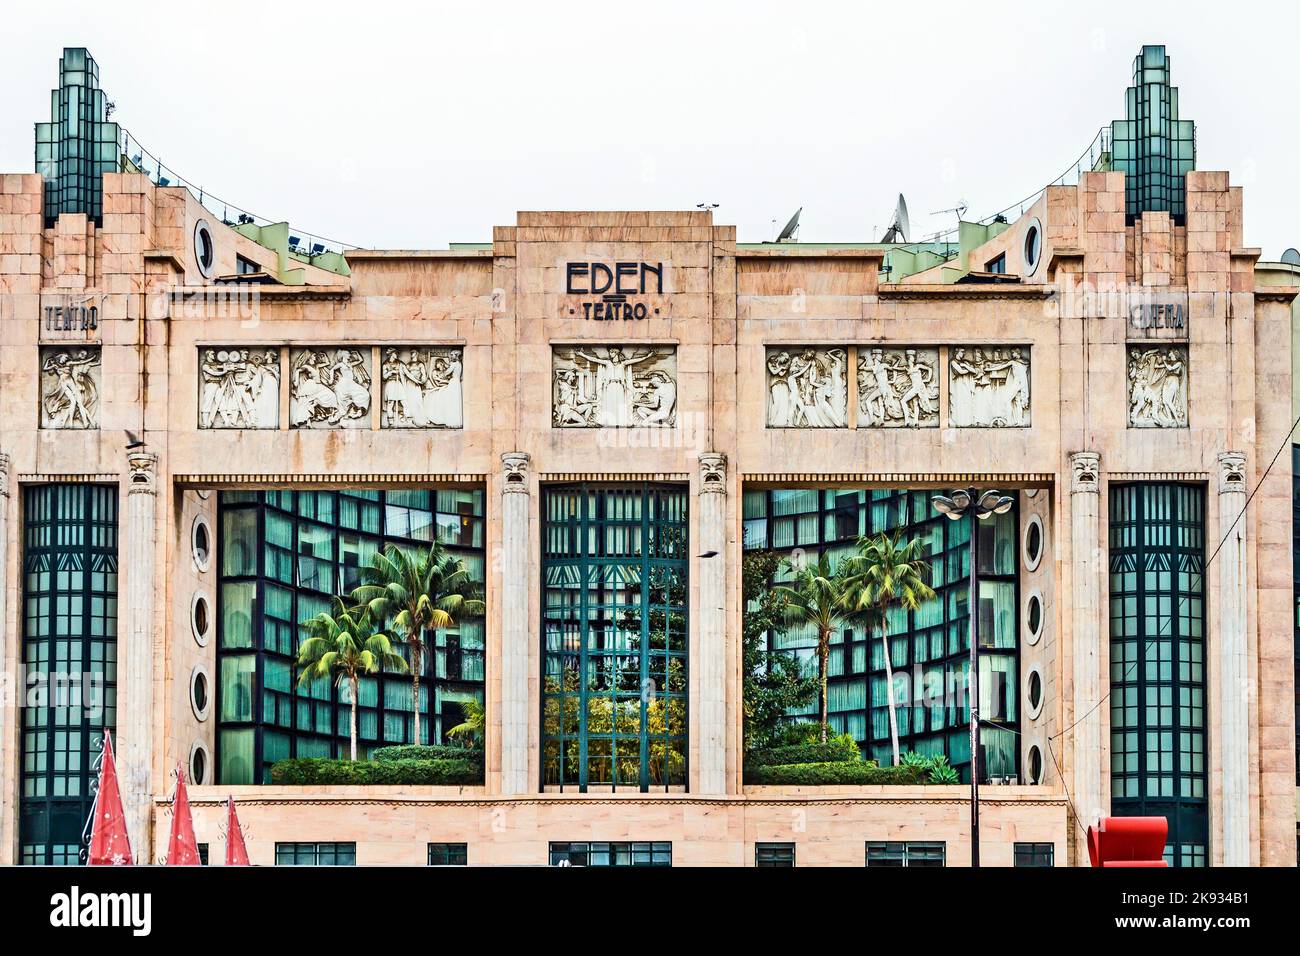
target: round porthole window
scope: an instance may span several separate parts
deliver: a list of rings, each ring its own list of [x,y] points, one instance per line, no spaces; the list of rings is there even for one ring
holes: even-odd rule
[[[202,785],[207,783],[208,770],[211,763],[208,748],[202,740],[195,740],[192,744],[189,759],[189,783],[196,785]]]
[[[197,644],[201,647],[207,646],[211,631],[212,621],[210,603],[205,593],[200,589],[193,594],[191,609],[191,626],[193,636]]]
[[[215,264],[215,242],[209,225],[206,220],[200,220],[195,224],[194,237],[194,251],[195,259],[200,271],[205,278],[210,278]]]
[[[1029,673],[1026,683],[1026,700],[1028,715],[1032,720],[1041,714],[1044,702],[1043,689],[1043,683],[1041,671],[1035,666]]]
[[[1043,762],[1041,748],[1036,744],[1030,746],[1028,753],[1027,765],[1028,783],[1035,785],[1039,784],[1042,780]]]
[[[1037,589],[1030,593],[1026,599],[1023,611],[1026,634],[1026,641],[1029,646],[1036,646],[1042,635],[1045,622],[1045,612],[1041,594]]]
[[[1025,232],[1023,247],[1024,276],[1031,276],[1036,272],[1041,258],[1042,244],[1042,230],[1040,221],[1035,217],[1029,224]]]
[[[1023,536],[1023,552],[1022,556],[1025,570],[1031,572],[1037,570],[1041,562],[1043,556],[1045,541],[1043,521],[1039,515],[1035,514],[1030,516],[1025,525]]]
[[[211,705],[209,676],[206,667],[201,663],[196,665],[192,671],[190,681],[190,700],[193,713],[199,721],[205,721],[209,714]]]
[[[212,541],[211,528],[206,515],[200,514],[195,517],[191,527],[191,543],[192,555],[196,568],[201,572],[208,571],[210,564]]]

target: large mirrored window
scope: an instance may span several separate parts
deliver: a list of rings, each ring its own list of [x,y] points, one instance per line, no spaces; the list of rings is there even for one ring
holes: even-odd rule
[[[929,502],[935,491],[880,489],[777,489],[745,490],[743,538],[746,551],[769,550],[788,556],[800,548],[811,561],[824,551],[835,561],[855,552],[859,536],[887,532],[922,541],[929,556],[929,576],[937,597],[914,611],[891,607],[886,621],[901,751],[946,755],[965,780],[969,780],[970,750],[965,688],[968,676],[970,520],[949,521],[936,513]],[[1018,737],[1018,509],[980,522],[976,553],[980,579],[979,618],[981,711],[988,723],[980,731],[986,780],[1019,778]],[[832,636],[828,670],[828,717],[832,732],[853,734],[867,757],[892,763],[884,642],[859,624],[843,627]],[[769,649],[792,653],[811,676],[817,674],[817,633],[811,625],[769,635]],[[790,715],[791,719],[817,721],[820,704],[817,700]],[[782,570],[776,580],[790,576]]]
[[[299,689],[295,664],[302,622],[330,608],[334,595],[348,596],[360,581],[360,568],[389,543],[416,551],[436,540],[465,560],[476,580],[483,581],[484,502],[482,489],[439,489],[222,492],[220,499],[220,593],[217,781],[228,784],[264,782],[274,761],[295,757],[346,756],[350,713],[349,689],[323,681]],[[447,731],[464,720],[464,702],[483,699],[485,626],[480,619],[463,622],[458,628],[427,634],[419,703],[423,743],[445,743]],[[381,674],[360,680],[357,726],[362,753],[386,745],[414,742],[410,675]]]

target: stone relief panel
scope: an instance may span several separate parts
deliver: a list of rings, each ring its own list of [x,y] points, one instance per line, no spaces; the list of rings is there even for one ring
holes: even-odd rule
[[[274,429],[279,425],[280,352],[273,348],[201,348],[199,356],[199,407],[198,426],[202,429]]]
[[[461,348],[433,347],[386,348],[381,361],[381,428],[459,428],[463,426],[463,353]]]
[[[937,348],[872,348],[860,347],[857,360],[858,422],[859,427],[939,427],[939,354]]]
[[[290,424],[292,428],[368,428],[370,424],[371,349],[338,348],[334,349],[292,349],[290,355]]]
[[[767,352],[767,427],[814,428],[847,427],[847,350],[838,348],[768,347]]]
[[[1026,427],[1030,425],[1030,360],[1028,347],[959,347],[949,349],[949,423],[955,427]]]
[[[633,346],[564,346],[554,348],[552,353],[553,427],[674,427],[677,419],[677,374],[676,349],[672,346],[637,347]]]
[[[102,352],[100,348],[82,345],[67,347],[44,347],[40,349],[41,374],[40,427],[46,429],[93,429],[99,427]]]
[[[1188,350],[1186,346],[1169,346],[1157,348],[1130,346],[1128,350],[1128,425],[1134,428],[1181,428],[1188,426]]]

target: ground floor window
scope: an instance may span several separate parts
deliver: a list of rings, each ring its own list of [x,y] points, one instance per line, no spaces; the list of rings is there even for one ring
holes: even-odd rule
[[[308,689],[298,688],[296,660],[302,622],[331,607],[334,596],[347,597],[360,582],[360,569],[389,544],[414,552],[437,540],[466,564],[477,581],[484,580],[484,502],[482,489],[443,489],[220,492],[219,505],[217,740],[217,782],[223,784],[267,783],[272,763],[292,757],[346,757],[349,745],[350,687],[319,680]],[[448,730],[463,722],[465,701],[482,701],[485,667],[484,618],[464,621],[455,629],[426,633],[419,703],[422,743],[446,743]],[[410,675],[382,673],[360,679],[357,735],[362,755],[382,746],[414,742]],[[393,648],[409,660],[409,651],[400,639]]]
[[[1208,846],[1204,563],[1205,559],[1205,491],[1202,485],[1171,483],[1111,484],[1109,501],[1111,798],[1114,815],[1162,815],[1170,821],[1165,859],[1173,866],[1205,866]]]
[[[1054,843],[1015,842],[1014,847],[1014,867],[1054,867]]]
[[[544,786],[560,789],[684,789],[687,771],[688,558],[688,492],[684,486],[638,485],[570,485],[547,487],[542,492],[542,769]]]
[[[946,862],[946,844],[942,842],[894,842],[867,842],[866,847],[866,865],[870,867],[944,867]]]
[[[427,864],[431,866],[467,866],[467,843],[429,843]]]
[[[21,740],[18,836],[20,863],[41,865],[74,865],[82,862],[83,835],[94,797],[92,790],[105,728],[116,728],[118,488],[114,485],[68,484],[26,486],[23,491],[21,610],[18,616],[22,636],[21,657],[29,700],[20,708]]]
[[[607,866],[658,867],[672,866],[672,844],[668,842],[591,842],[571,843],[551,842],[549,853],[549,861],[551,866],[582,866],[603,867]]]
[[[352,842],[277,842],[275,846],[276,866],[314,865],[319,866],[356,866],[356,844]]]
[[[914,612],[895,607],[888,613],[887,629],[901,751],[946,755],[966,782],[970,774],[969,714],[965,691],[968,681],[971,600],[969,594],[970,518],[950,521],[932,509],[933,489],[745,489],[743,496],[743,544],[745,551],[771,551],[783,557],[802,551],[811,561],[826,553],[833,563],[855,552],[858,538],[884,532],[922,541],[928,556],[930,582],[937,595]],[[981,740],[983,779],[1019,778],[1019,598],[1018,497],[1017,508],[979,523],[976,557],[980,582],[977,606],[980,650]],[[849,733],[860,743],[866,757],[887,765],[892,762],[884,643],[876,632],[845,625],[832,635],[828,663],[828,722],[834,734]],[[816,629],[809,624],[768,635],[769,651],[792,654],[811,676],[818,672]],[[790,718],[816,721],[821,703],[815,699]],[[780,572],[774,583],[782,583],[790,572]]]
[[[782,868],[795,867],[795,843],[761,842],[755,844],[755,866],[762,868]]]

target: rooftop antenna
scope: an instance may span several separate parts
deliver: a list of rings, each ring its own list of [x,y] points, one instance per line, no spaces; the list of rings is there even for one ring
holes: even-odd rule
[[[1293,247],[1287,249],[1282,253],[1281,260],[1283,263],[1291,265],[1300,265],[1300,251]]]
[[[941,215],[945,213],[955,213],[960,221],[969,207],[964,199],[960,199],[955,207],[940,210],[931,214],[934,215]]]
[[[803,207],[799,207],[777,236],[776,242],[793,241],[800,225],[800,218]]]
[[[910,222],[907,207],[904,197],[900,192],[893,220],[881,240],[883,243],[909,242]]]

